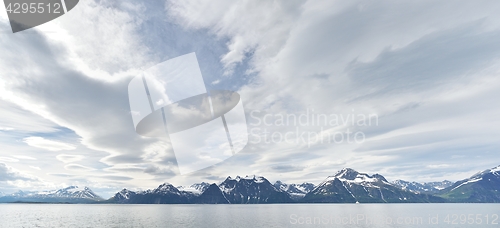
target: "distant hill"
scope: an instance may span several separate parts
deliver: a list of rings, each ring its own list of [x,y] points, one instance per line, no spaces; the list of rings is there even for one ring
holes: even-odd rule
[[[49,203],[94,203],[99,202],[104,200],[96,194],[88,187],[80,188],[77,186],[71,186],[66,188],[51,191],[29,192],[18,191],[18,192],[0,197],[0,203],[19,202],[26,202]]]

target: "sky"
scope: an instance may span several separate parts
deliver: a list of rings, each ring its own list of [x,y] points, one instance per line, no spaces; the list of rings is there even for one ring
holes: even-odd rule
[[[19,190],[51,190],[73,185],[88,186],[103,197],[109,197],[123,188],[137,190],[154,188],[165,181],[176,186],[202,182],[221,182],[228,176],[261,175],[273,182],[279,180],[289,183],[311,182],[316,184],[346,166],[367,173],[380,173],[390,180],[433,181],[463,179],[479,171],[499,165],[500,108],[498,101],[500,90],[500,1],[315,1],[262,1],[256,0],[178,1],[84,0],[63,16],[35,28],[12,34],[4,5],[0,9],[0,192],[9,193]],[[250,140],[243,150],[225,161],[194,173],[181,175],[168,141],[138,135],[133,126],[128,97],[128,83],[146,69],[164,61],[192,52],[196,54],[207,90],[231,90],[239,93],[244,106]]]

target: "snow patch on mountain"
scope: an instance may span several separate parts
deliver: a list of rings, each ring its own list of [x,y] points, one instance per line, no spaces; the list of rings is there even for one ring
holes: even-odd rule
[[[310,183],[294,184],[287,184],[280,181],[276,181],[274,185],[277,189],[281,191],[286,192],[291,195],[293,199],[298,199],[302,198],[315,187],[314,184]]]
[[[178,186],[177,188],[179,191],[190,192],[196,195],[199,195],[203,193],[210,185],[211,184],[204,182],[199,183],[193,184],[189,186]]]
[[[445,180],[446,181],[436,182],[426,182],[422,183],[416,182],[411,182],[403,180],[396,180],[392,182],[390,182],[394,185],[401,188],[401,189],[417,193],[435,193],[440,191],[453,185],[453,182]]]
[[[115,197],[117,197],[122,200],[126,200],[130,199],[131,195],[136,194],[136,193],[127,189],[125,189],[121,190],[121,191],[117,193]]]
[[[91,189],[87,187],[81,188],[77,186],[69,186],[69,187],[57,190],[43,191],[36,191],[26,192],[20,190],[14,193],[3,196],[6,197],[15,198],[20,200],[29,198],[30,199],[58,199],[56,198],[63,199],[82,199],[99,201],[103,199],[92,191]]]
[[[500,175],[500,166],[497,166],[497,167],[490,169],[490,172],[496,175]]]
[[[475,178],[477,179],[472,179],[460,184],[449,191],[452,191],[464,185],[480,181],[481,180],[483,179],[481,178]]]
[[[328,184],[336,179],[351,186],[352,184],[361,185],[367,187],[372,187],[377,188],[380,187],[374,184],[381,182],[385,184],[390,184],[384,177],[378,174],[375,174],[371,176],[365,173],[360,173],[350,168],[344,168],[336,173],[335,175],[327,177],[322,183],[318,185],[318,187],[322,185]]]

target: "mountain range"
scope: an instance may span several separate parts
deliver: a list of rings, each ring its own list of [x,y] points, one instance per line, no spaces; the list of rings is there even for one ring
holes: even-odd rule
[[[313,183],[287,184],[277,180],[273,185],[265,178],[260,176],[228,177],[219,184],[202,182],[185,187],[181,186],[176,187],[168,183],[163,183],[156,188],[143,191],[135,191],[124,189],[118,192],[112,197],[106,200],[98,196],[88,187],[81,188],[73,186],[58,190],[37,192],[26,192],[20,191],[10,194],[0,195],[0,203],[19,202],[64,203],[101,203],[124,204],[258,204],[281,203],[446,203],[500,203],[500,166],[474,174],[469,178],[455,182],[448,181],[419,183],[400,180],[388,182],[383,175],[361,173],[349,168],[345,168],[328,177],[316,187]]]
[[[301,201],[309,203],[415,203],[438,202],[445,202],[442,198],[426,194],[417,193],[405,190],[388,182],[383,176],[378,174],[370,175],[364,173],[360,173],[352,169],[346,168],[339,171],[334,175],[327,178],[310,192],[306,194]]]
[[[0,197],[0,203],[9,202],[23,202],[30,203],[34,202],[51,203],[93,203],[103,201],[104,199],[97,195],[88,187],[80,188],[77,186],[72,186],[58,190],[35,192],[27,192],[19,190],[17,192]]]
[[[280,190],[289,194],[292,199],[297,200],[303,198],[304,196],[315,188],[315,185],[311,183],[293,184],[289,184],[283,183],[280,181],[276,181],[274,185],[276,188]]]
[[[454,183],[450,181],[446,180],[439,182],[426,182],[422,183],[405,181],[406,180],[395,180],[397,181],[390,182],[394,185],[398,186],[402,189],[417,193],[423,193],[434,194],[453,185]]]

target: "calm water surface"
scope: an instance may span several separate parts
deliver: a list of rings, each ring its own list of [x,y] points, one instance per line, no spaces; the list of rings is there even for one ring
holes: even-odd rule
[[[343,227],[347,228],[368,227],[379,227],[383,228],[404,227],[500,227],[500,204],[310,204],[268,205],[70,205],[48,204],[0,204],[0,227],[7,227]]]

